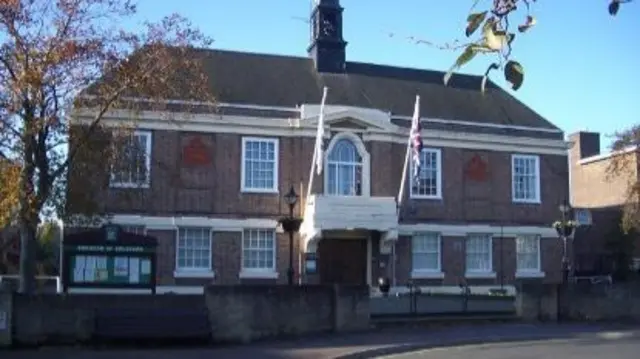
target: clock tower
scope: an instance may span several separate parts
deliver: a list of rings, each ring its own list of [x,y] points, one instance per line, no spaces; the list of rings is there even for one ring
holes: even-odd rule
[[[339,0],[313,0],[315,5],[312,11],[310,19],[311,33],[311,42],[307,50],[310,56],[314,61],[317,72],[342,73],[345,71],[346,57],[346,48],[347,42],[344,41],[342,34],[343,27],[342,16],[343,9],[340,5]]]

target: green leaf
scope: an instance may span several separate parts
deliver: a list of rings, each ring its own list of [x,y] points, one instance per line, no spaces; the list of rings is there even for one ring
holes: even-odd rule
[[[470,61],[474,58],[477,53],[475,45],[470,45],[465,48],[463,53],[457,58],[454,64],[444,76],[444,85],[446,86],[453,72],[454,71]]]
[[[608,7],[609,14],[612,16],[614,16],[618,13],[620,5],[620,2],[617,0],[612,0]]]
[[[521,64],[515,61],[510,60],[506,64],[504,70],[505,79],[512,84],[512,88],[515,92],[520,88],[524,80],[524,70]]]
[[[465,32],[466,36],[468,37],[472,35],[479,27],[480,25],[484,20],[487,14],[487,10],[483,12],[470,14],[467,19],[467,26]]]

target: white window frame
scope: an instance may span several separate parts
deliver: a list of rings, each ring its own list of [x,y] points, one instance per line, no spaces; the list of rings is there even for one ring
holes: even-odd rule
[[[145,181],[141,183],[127,182],[119,182],[114,179],[115,176],[113,167],[110,172],[110,177],[109,186],[112,188],[149,188],[151,180],[151,167],[152,145],[152,132],[144,130],[137,130],[133,131],[129,134],[133,137],[139,136],[146,137],[145,160],[146,169],[147,173],[147,177]]]
[[[421,154],[421,162],[424,167],[424,156],[427,154],[436,154],[436,168],[437,172],[436,181],[437,190],[435,195],[422,195],[414,192],[413,178],[414,168],[413,160],[410,157],[410,168],[407,174],[407,179],[409,188],[410,198],[415,199],[442,199],[442,153],[441,149],[437,148],[433,148],[423,147]]]
[[[242,230],[241,247],[241,270],[239,274],[239,278],[250,278],[275,279],[278,277],[277,266],[278,235],[275,228],[246,228]],[[273,235],[272,260],[273,266],[270,268],[246,268],[244,260],[245,258],[245,237],[248,233],[253,231],[268,232]]]
[[[515,238],[516,266],[516,277],[543,277],[541,255],[541,240],[542,240],[540,235],[519,235]],[[537,254],[536,254],[537,268],[520,268],[518,258],[522,253],[518,251],[518,241],[523,240],[532,240],[532,239],[536,241]]]
[[[213,229],[208,227],[181,226],[181,227],[176,228],[175,249],[175,264],[174,277],[179,278],[214,278],[213,261]],[[197,268],[185,267],[183,268],[179,267],[179,259],[178,255],[180,247],[179,245],[180,239],[180,235],[182,230],[201,230],[208,231],[209,247],[209,253],[210,259],[208,268]]]
[[[536,155],[512,154],[511,159],[511,173],[512,195],[512,201],[515,203],[526,203],[537,204],[541,203],[541,195],[540,160],[540,156]],[[516,196],[515,163],[518,159],[523,160],[532,160],[535,162],[534,166],[535,176],[536,176],[534,185],[535,187],[535,198],[519,198]]]
[[[279,176],[279,139],[270,137],[246,137],[242,137],[241,146],[242,146],[241,153],[241,191],[248,193],[272,193],[276,194],[280,191],[278,190],[279,182],[278,183]],[[245,186],[245,180],[247,175],[246,170],[246,145],[251,142],[269,143],[274,145],[274,150],[273,187],[269,188],[253,188]]]
[[[493,268],[493,235],[490,233],[468,233],[465,239],[465,277],[470,278],[495,278],[496,274]],[[469,268],[468,265],[469,246],[468,244],[470,239],[478,238],[481,237],[488,240],[489,244],[488,258],[489,264],[489,269],[483,269]]]
[[[370,197],[371,193],[371,185],[370,178],[371,168],[370,154],[367,150],[363,140],[355,133],[348,131],[342,131],[342,132],[335,134],[331,139],[323,155],[323,173],[324,185],[323,194],[330,196],[343,196],[341,195],[330,194],[328,190],[329,186],[329,157],[337,143],[341,140],[346,139],[352,142],[361,158],[361,193],[359,197]]]
[[[415,232],[411,239],[412,270],[411,274],[412,278],[426,278],[440,279],[444,278],[444,274],[442,271],[442,237],[440,233],[434,232]],[[414,255],[419,254],[433,254],[433,252],[423,252],[421,251],[416,253],[415,248],[415,241],[427,239],[432,240],[434,235],[437,242],[437,267],[433,269],[425,268],[416,268],[415,264]]]

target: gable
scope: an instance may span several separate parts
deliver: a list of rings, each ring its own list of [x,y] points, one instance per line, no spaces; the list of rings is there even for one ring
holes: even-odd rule
[[[329,123],[330,128],[340,128],[353,129],[364,130],[371,126],[370,124],[356,119],[350,118],[345,118],[336,120]]]

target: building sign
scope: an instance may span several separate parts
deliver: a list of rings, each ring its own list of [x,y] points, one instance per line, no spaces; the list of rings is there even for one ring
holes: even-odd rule
[[[156,253],[157,241],[151,237],[123,231],[116,225],[107,225],[98,230],[76,233],[66,236],[64,240],[63,277],[63,286],[66,292],[69,288],[107,288],[138,289],[145,288],[155,293],[156,276]]]
[[[189,140],[186,146],[184,146],[182,155],[183,159],[183,164],[189,166],[203,166],[207,165],[211,163],[209,149],[203,141],[200,136],[192,136]]]
[[[468,162],[466,166],[466,177],[474,181],[481,182],[486,181],[488,173],[488,168],[487,164],[480,155],[476,154]]]

